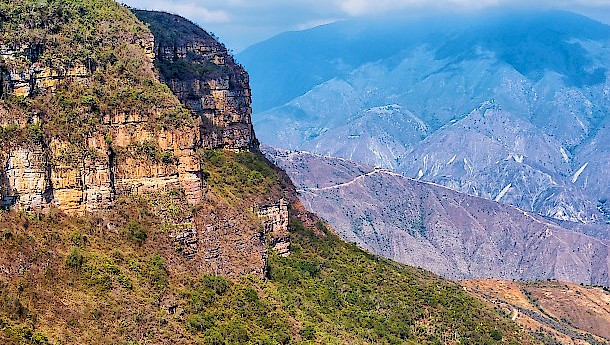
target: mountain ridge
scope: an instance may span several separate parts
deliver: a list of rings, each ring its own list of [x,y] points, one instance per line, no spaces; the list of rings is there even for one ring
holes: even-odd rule
[[[254,113],[253,119],[263,143],[276,147],[342,157],[395,170],[401,173],[495,200],[505,187],[512,185],[500,201],[546,216],[569,221],[606,223],[607,218],[598,208],[599,201],[607,199],[607,158],[601,143],[607,139],[607,118],[610,108],[607,56],[610,33],[608,26],[569,12],[534,12],[524,16],[514,13],[464,18],[453,27],[450,22],[438,24],[433,16],[429,29],[421,21],[380,23],[352,22],[354,39],[363,47],[374,41],[365,32],[387,32],[409,36],[395,41],[391,48],[376,53],[384,56],[373,61],[358,62],[342,71],[330,70],[328,79],[299,94],[291,93],[292,99],[271,109]],[[291,35],[295,48],[301,37],[309,43],[308,50],[316,51],[316,41],[322,46],[331,45],[340,59],[343,47],[342,43],[332,44],[343,39],[342,33],[323,35],[314,29]],[[253,85],[266,82],[268,60],[258,59],[254,46],[244,57],[244,62],[252,71]],[[391,106],[401,110],[392,112],[388,119],[369,121],[371,110]],[[329,62],[312,60],[310,66],[285,72],[299,75],[309,68],[320,68]],[[268,50],[283,49],[283,45],[271,40],[263,45]],[[275,91],[290,93],[291,86],[275,78],[281,86]],[[280,70],[294,62],[287,59],[274,68]],[[425,131],[414,125],[413,118],[424,122]],[[260,95],[261,103],[276,98]],[[380,36],[376,44],[395,36]],[[481,121],[491,106],[488,121]],[[502,186],[498,185],[497,176],[502,176]],[[353,127],[360,120],[365,126]],[[591,28],[584,33],[582,27]]]
[[[553,222],[520,209],[499,204],[477,196],[469,196],[436,184],[408,178],[393,172],[344,160],[305,153],[281,151],[265,148],[266,154],[292,178],[306,207],[320,215],[348,241],[353,241],[377,254],[408,264],[425,268],[452,279],[485,278],[528,280],[556,279],[594,285],[608,285],[608,266],[610,258],[607,254],[608,242],[568,230]]]

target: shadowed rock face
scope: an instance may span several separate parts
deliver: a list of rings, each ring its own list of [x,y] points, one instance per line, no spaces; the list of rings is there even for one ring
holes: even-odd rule
[[[299,32],[284,34],[248,49],[237,57],[250,69],[256,96],[254,120],[260,140],[271,146],[340,157],[397,171],[410,177],[432,182],[561,220],[604,223],[608,219],[597,210],[598,201],[608,198],[608,158],[602,145],[610,139],[607,126],[610,109],[608,69],[610,27],[573,13],[561,12],[506,13],[500,14],[488,13],[466,18],[431,18],[397,21],[342,22]],[[290,51],[288,58],[274,59],[278,51]],[[308,57],[321,50],[324,58]],[[379,109],[394,108],[380,116]],[[304,67],[291,68],[297,62]]]
[[[609,275],[610,261],[607,242],[571,231],[541,217],[516,208],[454,191],[434,184],[419,182],[388,171],[335,158],[331,158],[305,153],[295,153],[269,149],[267,155],[289,174],[299,190],[300,197],[305,205],[325,219],[348,241],[352,241],[373,252],[401,262],[425,268],[447,277],[459,279],[478,277],[525,280],[547,279],[551,278],[580,283],[610,285]]]
[[[182,103],[202,119],[201,130],[201,145],[205,148],[224,148],[238,150],[256,148],[257,144],[251,122],[251,96],[248,73],[236,63],[223,44],[195,24],[181,17],[166,13],[145,11],[134,11],[137,17],[149,25],[154,37],[155,66],[159,69],[161,78],[172,90]]]

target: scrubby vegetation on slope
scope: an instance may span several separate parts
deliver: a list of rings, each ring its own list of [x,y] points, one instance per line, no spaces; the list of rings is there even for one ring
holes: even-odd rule
[[[180,270],[174,262],[177,258],[163,237],[167,235],[151,225],[144,247],[124,229],[109,231],[92,219],[86,220],[70,218],[56,214],[34,216],[3,214],[2,241],[3,261],[15,258],[21,267],[16,267],[15,278],[1,283],[0,324],[3,330],[0,337],[4,344],[115,343],[125,344],[164,343],[177,336],[176,343],[237,344],[338,343],[365,344],[459,344],[524,344],[516,328],[497,314],[487,311],[460,288],[422,271],[385,262],[331,236],[320,237],[293,222],[293,255],[289,258],[272,257],[269,266],[269,280],[249,276],[235,282],[213,276],[194,276]]]
[[[108,343],[127,344],[162,343],[191,344],[312,344],[316,343],[345,344],[523,344],[529,341],[510,321],[487,309],[456,285],[424,271],[396,264],[366,253],[334,236],[320,223],[315,231],[307,229],[296,219],[291,220],[292,254],[288,259],[270,255],[266,280],[249,275],[232,282],[223,277],[197,273],[194,262],[184,259],[170,237],[172,218],[184,216],[196,211],[185,204],[182,193],[176,192],[121,198],[112,210],[81,217],[71,217],[52,210],[46,214],[7,212],[1,214],[0,233],[0,342],[7,344],[64,344],[77,343],[100,344]],[[219,151],[206,154],[212,167],[233,174],[226,180],[214,182],[217,171],[210,172],[211,193],[224,193],[229,199],[258,192],[277,177],[272,168],[256,154],[231,154]],[[253,184],[248,179],[257,173],[265,173],[263,183]]]
[[[381,260],[332,235],[321,224],[315,229],[307,229],[294,215],[291,224],[292,256],[284,259],[269,253],[266,277],[247,275],[231,280],[206,269],[206,258],[188,259],[172,236],[183,227],[192,229],[203,212],[210,219],[222,215],[219,208],[225,208],[224,215],[242,215],[238,221],[211,229],[231,231],[257,238],[264,234],[251,206],[288,195],[295,201],[289,181],[258,153],[233,153],[221,151],[202,151],[201,158],[208,190],[198,205],[188,204],[185,191],[175,190],[139,195],[118,196],[107,208],[78,216],[65,214],[51,207],[39,212],[0,211],[0,344],[297,344],[459,344],[527,344],[529,339],[507,320],[486,309],[457,286],[425,272]],[[104,134],[103,119],[114,116],[147,121],[153,126],[178,128],[191,117],[167,88],[157,80],[139,42],[147,30],[127,9],[109,0],[26,0],[17,2],[4,0],[0,3],[2,44],[27,51],[21,57],[25,67],[38,61],[44,66],[61,69],[84,65],[92,75],[82,80],[64,80],[51,92],[36,93],[26,98],[4,95],[0,105],[0,113],[8,118],[35,115],[40,118],[24,128],[13,126],[2,128],[0,142],[3,149],[27,139],[41,145],[52,137],[61,139],[88,152],[85,143],[90,134]],[[134,143],[133,152],[146,158],[142,163],[172,163],[176,158],[163,152],[150,141]],[[105,136],[107,145],[112,146],[112,137]]]

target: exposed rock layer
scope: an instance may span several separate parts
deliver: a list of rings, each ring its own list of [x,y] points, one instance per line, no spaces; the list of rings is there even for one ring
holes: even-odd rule
[[[164,13],[144,11],[134,11],[141,20],[148,22],[155,37],[156,64],[162,79],[185,105],[202,119],[201,130],[202,148],[223,148],[237,150],[256,148],[258,144],[255,138],[251,120],[251,96],[248,73],[236,63],[225,47],[209,34],[191,22],[183,18]]]
[[[55,63],[48,66],[31,53],[45,51],[45,44],[36,43],[0,48],[1,87],[3,100],[0,104],[0,196],[2,207],[35,210],[56,207],[69,213],[104,212],[123,196],[180,192],[181,197],[173,204],[184,203],[184,217],[163,214],[177,249],[201,271],[237,277],[246,274],[264,275],[268,243],[284,255],[289,254],[287,202],[273,205],[281,196],[259,196],[257,202],[268,206],[273,223],[269,232],[265,232],[263,223],[251,209],[255,200],[243,200],[249,207],[238,209],[208,194],[203,167],[203,154],[207,149],[246,150],[258,151],[258,147],[251,124],[250,93],[247,73],[235,62],[225,47],[203,30],[183,18],[163,13],[138,13],[149,22],[155,37],[148,30],[119,32],[117,50],[111,52],[111,62],[104,66],[95,61]],[[105,76],[99,70],[126,62],[116,58],[122,54],[128,55],[136,66],[119,74],[120,82],[109,76],[105,87],[117,86],[118,107],[112,108],[113,99],[96,98],[94,86],[92,94],[71,95],[70,90],[85,90]],[[90,104],[75,115],[56,116],[46,114],[55,102],[72,102],[75,97],[77,104]],[[25,111],[10,102],[38,103],[41,114]],[[142,26],[128,9],[120,8],[124,21]],[[163,102],[145,103],[142,99],[155,99],[161,93]],[[145,86],[135,91],[131,86],[141,81]],[[60,130],[53,121],[62,120]],[[147,95],[149,84],[156,88]],[[121,100],[121,92],[126,95],[127,102]],[[61,130],[79,134],[74,136]]]
[[[109,113],[103,116],[100,128],[86,138],[80,149],[60,136],[41,137],[29,143],[16,143],[3,149],[4,185],[3,205],[7,207],[15,204],[21,209],[35,209],[51,204],[70,212],[78,212],[102,208],[121,195],[135,194],[156,190],[182,188],[186,190],[190,201],[195,202],[201,198],[203,189],[200,166],[196,151],[200,136],[193,121],[174,129],[155,128],[150,126],[150,121],[155,115],[156,110],[150,109],[147,117],[137,113]],[[59,83],[88,83],[94,72],[85,66],[53,68],[42,66],[40,62],[31,62],[27,57],[28,48],[23,47],[13,50],[3,50],[0,54],[6,60],[26,59],[26,67],[6,70],[3,87],[6,92],[17,97],[31,98],[53,92]],[[141,69],[153,74],[152,35],[144,33],[131,44],[131,48],[143,56]],[[46,126],[38,117],[28,114],[21,114],[16,117],[3,116],[2,127],[16,126],[28,129]],[[138,152],[147,149],[154,151],[142,154]]]

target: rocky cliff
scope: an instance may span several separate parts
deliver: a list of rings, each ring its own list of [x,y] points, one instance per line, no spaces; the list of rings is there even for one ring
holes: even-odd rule
[[[186,19],[165,13],[145,11],[134,11],[137,17],[148,24],[155,37],[154,50],[156,57],[156,62],[161,78],[172,90],[184,105],[200,117],[201,146],[205,148],[223,148],[236,150],[255,149],[258,145],[253,130],[251,118],[251,96],[248,73],[237,63],[224,46],[211,35]]]
[[[338,239],[317,217],[301,209],[294,187],[284,173],[259,154],[249,121],[247,76],[207,34],[178,17],[160,14],[155,17],[168,19],[167,32],[197,42],[196,47],[166,39],[151,25],[156,37],[128,9],[110,0],[0,0],[0,41],[4,46],[0,108],[0,178],[5,210],[0,210],[0,344],[183,344],[402,343],[537,344],[508,319],[485,307],[460,287],[430,273],[382,260]],[[155,46],[154,42],[171,42],[172,54]],[[186,36],[184,27],[196,30]]]
[[[79,136],[66,138],[66,133],[53,133],[54,115],[33,113],[32,109],[4,109],[2,118],[3,134],[7,142],[3,151],[3,205],[7,207],[15,204],[26,209],[52,204],[69,211],[92,210],[106,206],[118,196],[163,189],[184,188],[190,201],[194,203],[201,199],[204,183],[197,149],[216,149],[249,150],[257,147],[250,119],[250,92],[247,73],[236,64],[224,46],[204,31],[184,19],[162,13],[138,12],[143,19],[150,19],[152,28],[159,34],[154,38],[145,28],[137,34],[118,33],[114,39],[122,38],[133,57],[129,62],[138,64],[138,74],[145,74],[145,83],[153,83],[165,101],[150,108],[135,110],[128,105],[118,109],[96,109],[105,101],[96,99],[95,90],[76,101],[86,103],[81,111],[98,118],[81,119],[90,122],[94,121],[97,128]],[[46,63],[37,56],[47,49],[44,42],[11,44],[0,47],[2,75],[2,93],[7,98],[28,102],[60,101],[65,92],[76,85],[86,89],[109,68],[93,57],[78,61]],[[156,79],[155,63],[163,81],[168,85],[178,98],[195,116],[191,116]],[[29,143],[10,141],[17,131],[30,131]],[[126,80],[114,96],[125,97],[130,83]],[[171,124],[159,123],[159,115],[170,117]],[[65,113],[64,126],[76,119]],[[167,28],[159,26],[164,19],[173,24]],[[133,98],[146,96],[135,92]],[[180,37],[172,41],[168,37]],[[36,137],[39,128],[41,136]],[[97,48],[104,49],[101,43]]]
[[[103,40],[93,46],[93,52],[81,60],[52,59],[55,55],[54,36],[35,42],[21,41],[9,36],[10,31],[4,31],[4,46],[0,47],[3,98],[6,108],[1,120],[3,181],[2,203],[4,207],[16,206],[23,209],[35,209],[51,205],[70,212],[89,211],[106,207],[119,196],[163,189],[184,188],[191,202],[201,199],[204,183],[196,150],[201,137],[196,129],[197,123],[162,84],[156,79],[153,62],[153,36],[132,16],[112,35],[104,36]],[[107,53],[107,45],[114,41],[124,48],[120,51]],[[136,106],[135,101],[142,97],[148,97],[148,104]],[[133,73],[110,81],[115,73]],[[130,31],[132,26],[139,27],[138,31]],[[104,34],[102,26],[97,34]]]

